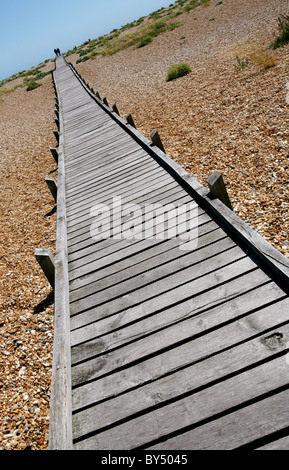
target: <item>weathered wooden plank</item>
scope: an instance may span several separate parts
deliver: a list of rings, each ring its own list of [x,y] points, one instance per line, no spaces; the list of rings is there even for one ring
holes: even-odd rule
[[[117,129],[111,128],[108,133],[102,132],[101,126],[100,128],[94,127],[90,134],[89,138],[85,133],[80,134],[82,138],[70,138],[70,142],[66,144],[67,160],[71,163],[79,156],[80,152],[84,151],[85,153],[92,149],[100,151],[104,148],[112,149],[117,147],[116,144],[116,139],[120,143],[127,144],[129,143],[137,148],[136,144],[126,135],[122,132],[117,132]]]
[[[105,335],[98,337],[98,331],[94,329],[95,338],[89,339],[88,332],[89,329],[82,329],[75,332],[72,336],[75,346],[72,346],[72,360],[75,364],[93,357],[101,356],[104,352],[112,351],[117,348],[127,347],[125,349],[137,352],[137,345],[133,344],[130,348],[129,343],[133,341],[140,340],[153,334],[152,341],[153,351],[160,351],[162,355],[162,345],[167,344],[166,338],[173,327],[177,330],[177,336],[174,340],[175,344],[189,338],[193,339],[195,335],[202,334],[201,340],[195,340],[191,347],[189,357],[199,360],[202,354],[212,354],[220,349],[245,340],[247,334],[258,334],[258,332],[266,330],[265,326],[279,328],[286,320],[281,309],[288,307],[288,303],[284,300],[278,304],[274,304],[280,314],[280,319],[276,316],[269,318],[269,316],[272,311],[272,307],[261,309],[238,320],[237,326],[231,323],[225,327],[217,326],[213,332],[200,331],[197,324],[203,318],[199,314],[197,319],[192,311],[192,317],[181,315],[173,317],[170,311],[167,321],[162,315],[158,314],[151,318],[151,323],[147,318],[137,323],[128,325],[125,329],[109,332]],[[250,327],[250,321],[257,323],[257,327],[253,331]],[[223,307],[225,311],[224,316],[229,310],[229,306],[225,304]],[[231,343],[226,342],[222,335],[226,337],[230,336]],[[262,319],[265,321],[264,325],[259,325]],[[203,345],[205,333],[207,338],[205,338],[206,346]],[[278,335],[284,336],[278,329]],[[280,340],[283,344],[284,338]],[[179,324],[180,320],[184,323]],[[159,346],[156,345],[159,340]],[[213,319],[210,323],[214,323]],[[147,330],[143,330],[144,326]]]
[[[82,116],[78,117],[81,123],[75,125],[75,129],[68,131],[67,138],[69,139],[66,145],[68,153],[67,156],[69,165],[76,163],[76,158],[77,156],[81,157],[81,151],[89,149],[92,146],[100,150],[105,146],[109,146],[109,148],[121,148],[121,144],[125,144],[129,143],[137,149],[139,147],[135,141],[119,126],[111,120],[107,120],[106,116],[100,115],[102,116],[92,116],[90,125],[82,124],[83,120]]]
[[[66,111],[65,116],[66,117],[65,124],[66,122],[65,132],[71,132],[77,128],[91,127],[96,124],[101,126],[103,123],[107,123],[108,126],[113,126],[113,122],[110,118],[108,114],[103,112],[91,99],[85,103],[85,108],[82,104],[80,109],[79,105],[75,110],[68,111],[67,107],[68,103],[65,104]]]
[[[85,146],[79,146],[75,142],[72,148],[72,152],[67,150],[69,171],[68,178],[72,178],[74,173],[82,167],[76,165],[77,160],[81,158],[84,165],[87,162],[89,158],[94,158],[94,162],[104,163],[104,159],[108,163],[112,158],[114,154],[121,151],[125,154],[125,151],[134,150],[138,150],[133,143],[128,141],[124,142],[123,139],[123,149],[122,146],[116,147],[113,143],[113,136],[110,140],[106,139],[106,141],[103,145],[95,143],[95,140],[91,140],[90,142],[86,141],[87,145]],[[76,153],[79,147],[79,154]]]
[[[256,447],[255,450],[288,450],[289,448],[289,436],[285,436],[285,437],[278,439],[275,440],[270,443]],[[268,429],[271,429],[271,423],[269,427],[268,425]],[[285,427],[286,433],[288,432]]]
[[[171,375],[165,376],[157,381],[132,390],[125,394],[121,394],[110,400],[91,406],[85,410],[74,411],[73,421],[74,429],[74,438],[79,438],[82,434],[84,429],[87,434],[131,417],[138,413],[145,411],[156,406],[163,405],[168,401],[181,399],[190,393],[198,393],[199,390],[204,387],[214,386],[214,382],[218,382],[225,379],[232,374],[240,374],[249,367],[253,367],[258,363],[267,359],[272,355],[272,351],[266,346],[266,335],[260,337],[251,339],[244,344],[239,345],[230,349],[230,361],[228,355],[228,351],[221,353],[218,362],[222,359],[226,358],[227,362],[217,363],[215,356],[177,371]],[[285,341],[276,344],[275,354],[280,352],[286,350]],[[194,348],[192,343],[192,349],[191,354],[194,358]],[[285,331],[282,327],[280,331]],[[210,380],[206,375],[210,375]],[[256,354],[252,354],[253,350]]]
[[[228,414],[216,420],[200,426],[178,437],[167,440],[157,445],[146,447],[151,450],[164,449],[218,450],[233,450],[252,442],[264,438],[269,435],[284,429],[288,426],[289,415],[287,406],[289,395],[289,389],[282,391],[282,388],[280,392],[276,391],[273,395],[258,401]]]
[[[159,177],[153,174],[152,178],[147,178],[138,184],[134,181],[121,189],[116,188],[111,190],[107,190],[105,199],[101,198],[97,195],[93,194],[87,202],[81,207],[82,211],[73,212],[70,216],[68,226],[69,239],[73,238],[81,233],[85,233],[88,226],[90,227],[93,221],[97,219],[100,222],[104,223],[113,217],[121,218],[122,213],[127,215],[123,217],[123,221],[129,221],[133,223],[134,219],[140,219],[140,211],[142,216],[147,216],[149,209],[149,200],[147,196],[165,187],[169,189],[174,187],[173,183],[163,177]],[[97,208],[100,204],[104,205],[107,209],[103,215],[100,214],[97,216],[93,208]],[[178,201],[186,200],[188,205],[190,202],[193,211],[193,201],[181,196]],[[131,216],[127,213],[130,206]],[[177,208],[174,206],[170,206],[172,210]]]
[[[85,112],[78,116],[77,120],[72,120],[66,119],[66,131],[67,147],[69,151],[69,155],[80,149],[80,145],[78,144],[85,135],[94,132],[90,136],[94,135],[95,144],[99,145],[103,142],[105,142],[113,133],[116,137],[124,135],[121,129],[117,129],[115,125],[112,120],[108,120],[105,116],[96,114],[95,112],[89,112],[89,110],[85,109]],[[78,148],[73,149],[73,142]]]
[[[156,190],[148,196],[146,195],[138,200],[138,204],[165,204],[163,205],[172,203],[178,206],[191,202],[190,196],[184,196],[178,189],[175,185],[169,185],[169,187],[161,188]],[[96,243],[91,237],[90,233],[87,232],[86,235],[84,234],[78,237],[74,237],[69,241],[70,253],[73,257],[73,253],[82,249],[88,246]],[[204,212],[199,212],[198,216],[199,216],[198,223],[199,225],[203,222],[201,216],[205,217],[204,216]],[[149,217],[151,212],[149,206],[146,210]],[[114,225],[117,226],[120,224],[114,221]],[[211,220],[207,215],[206,220]],[[97,198],[97,204],[99,201]],[[104,246],[102,243],[102,249]],[[95,248],[97,249],[97,245]],[[112,214],[113,217],[113,211]]]
[[[159,314],[151,318],[151,323],[147,318],[134,324],[127,325],[125,329],[109,328],[105,331],[94,329],[94,338],[90,339],[85,329],[74,334],[73,339],[78,335],[77,340],[79,345],[72,346],[72,364],[77,364],[92,358],[98,358],[100,360],[102,355],[120,348],[136,360],[138,356],[133,356],[142,350],[142,357],[145,355],[144,350],[148,351],[148,346],[152,352],[161,351],[166,348],[181,341],[188,340],[197,334],[195,326],[197,322],[193,311],[190,316],[184,314],[184,310],[181,315],[173,317],[172,312],[168,312],[168,320]],[[269,307],[243,318],[238,320],[237,327],[233,322],[226,326],[217,328],[212,332],[207,333],[205,338],[206,346],[204,344],[204,331],[201,338],[194,341],[194,345],[191,345],[191,351],[190,356],[196,360],[204,355],[212,354],[215,348],[216,351],[228,346],[227,338],[230,337],[231,345],[245,339],[247,334],[257,334],[258,330],[264,331],[266,328],[259,322],[263,319],[267,327],[271,328],[286,322],[287,318],[280,312],[280,319],[276,316],[268,318],[273,309]],[[280,309],[288,307],[288,302],[283,301],[275,307]],[[250,325],[250,321],[258,323],[253,332]],[[151,343],[149,346],[145,344],[144,338],[149,339]],[[230,308],[225,305],[223,307],[225,311]],[[84,363],[83,370],[87,369]],[[173,335],[173,330],[175,330],[175,338]],[[85,335],[80,336],[81,332]],[[139,339],[139,343],[135,342]]]
[[[126,117],[127,121],[127,123],[134,127],[136,127],[132,116],[131,113],[128,113]]]
[[[97,131],[97,139],[102,140],[106,134],[110,134],[114,130],[118,135],[122,135],[123,133],[122,129],[117,129],[114,122],[106,115],[102,112],[99,112],[96,108],[94,104],[92,107],[87,106],[83,107],[82,113],[78,109],[75,117],[66,114],[66,129],[65,127],[66,136],[70,140],[66,143],[71,147],[71,140],[78,139],[82,135],[88,131],[94,130]]]
[[[106,400],[131,389],[159,379],[178,370],[194,364],[197,380],[204,376],[207,384],[221,374],[221,368],[227,376],[230,372],[230,363],[232,354],[232,367],[236,368],[236,364],[246,367],[246,363],[242,354],[238,355],[240,348],[244,347],[251,360],[257,362],[259,352],[271,354],[270,348],[247,348],[247,340],[256,338],[257,343],[260,334],[277,325],[275,320],[281,313],[280,323],[283,321],[282,314],[285,310],[283,302],[288,303],[282,292],[276,292],[276,285],[272,282],[258,286],[258,280],[256,276],[248,275],[247,279],[252,282],[252,289],[232,295],[229,303],[220,298],[216,306],[211,305],[191,311],[183,304],[174,313],[172,309],[167,310],[163,323],[167,318],[167,326],[170,322],[170,315],[175,321],[182,316],[194,315],[194,323],[191,323],[191,341],[175,345],[171,348],[151,357],[138,361],[127,368],[116,371],[108,375],[101,376],[73,390],[73,408],[78,409]],[[227,343],[225,349],[218,350],[214,348],[206,355],[208,348],[203,351],[204,355],[203,360],[193,357],[191,353],[191,342],[199,337],[205,338],[206,334],[213,330],[224,326],[229,323],[243,319],[243,327],[246,321],[246,317],[250,319],[249,315],[255,308],[254,300],[255,296],[261,299],[259,308],[263,313],[255,315],[257,322],[257,331],[252,330],[253,324],[250,320],[247,339],[242,338],[236,343],[233,337],[231,343]],[[82,330],[75,330],[71,334],[72,346],[82,340]],[[231,353],[234,346],[235,356]],[[202,362],[206,360],[206,368]],[[271,314],[273,307],[275,314]],[[230,360],[224,361],[227,356]],[[244,334],[246,329],[242,328]]]
[[[78,193],[73,195],[70,199],[71,199],[68,212],[72,214],[86,205],[89,201],[91,197],[97,197],[100,201],[107,197],[108,190],[113,198],[113,191],[119,191],[126,188],[129,184],[136,184],[137,180],[141,182],[146,180],[151,175],[157,174],[161,175],[161,173],[158,173],[152,166],[148,166],[145,173],[139,175],[140,165],[134,165],[127,168],[127,175],[122,178],[124,183],[118,185],[118,176],[114,175],[109,177],[105,180],[94,180],[94,182],[86,185],[84,188],[80,189]]]
[[[79,100],[79,96],[74,99],[73,94],[71,94],[69,99],[73,100],[69,102],[63,102],[66,110],[65,118],[66,116],[66,123],[65,132],[70,129],[76,127],[76,125],[81,127],[87,123],[88,126],[93,125],[95,121],[91,121],[91,117],[95,116],[98,120],[101,116],[101,122],[105,121],[109,124],[111,120],[108,115],[105,116],[103,112],[100,108],[96,107],[92,100],[88,100],[86,103],[85,111],[82,112],[83,108],[77,107],[77,112],[69,111],[68,106],[74,101],[76,107]],[[80,122],[80,118],[79,120],[80,115],[83,118]],[[75,115],[73,118],[73,113]]]
[[[132,161],[131,154],[135,151],[132,149],[124,152],[125,153],[116,152],[114,156],[112,156],[109,162],[105,162],[103,158],[99,164],[95,166],[93,170],[90,172],[87,171],[82,173],[81,178],[77,181],[76,179],[75,181],[71,180],[70,184],[67,187],[68,192],[72,192],[70,196],[77,193],[79,189],[88,184],[92,184],[97,178],[103,179],[104,174],[111,172],[109,171],[117,168],[117,167],[121,168],[122,164],[126,164],[128,160]]]
[[[181,302],[172,305],[171,301],[166,303],[166,295],[158,297],[158,303],[153,299],[145,302],[135,307],[126,310],[114,317],[106,317],[104,312],[98,323],[100,334],[104,334],[108,332],[122,328],[127,325],[132,321],[138,321],[153,314],[170,309],[180,309],[181,315],[185,316],[193,313],[195,306],[204,309],[211,305],[218,304],[220,301],[221,295],[227,299],[235,297],[236,293],[240,293],[240,284],[236,287],[236,282],[232,281],[231,277],[226,279],[231,281],[226,285],[216,283],[216,276],[211,273],[207,275],[209,280],[208,283],[211,290],[205,294],[194,293],[190,296],[190,288],[196,281],[186,284],[180,288],[173,289],[177,301],[179,300],[177,295],[182,290],[181,306]],[[73,367],[73,372],[74,384],[84,381],[83,378],[92,380],[98,376],[133,362],[162,349],[166,348],[179,341],[183,341],[191,336],[191,331],[179,324],[178,328],[167,328],[162,334],[162,343],[160,340],[160,334],[150,336],[150,342],[148,343],[147,339],[142,339],[128,347],[123,347],[121,358],[118,351],[107,353],[105,357],[99,357]],[[93,311],[89,311],[90,315],[85,314],[77,315],[71,319],[71,327],[75,329],[94,322],[96,318],[92,316]],[[227,267],[218,270],[220,275],[221,272],[225,278]],[[239,282],[247,281],[246,276],[239,278]],[[101,338],[98,345],[101,349],[102,343]]]
[[[55,262],[50,250],[48,249],[36,249],[35,252],[35,256],[46,277],[52,288],[54,288],[55,282]]]
[[[123,197],[121,192],[116,191],[114,196],[115,198],[120,197],[121,201],[122,207],[130,203],[139,206],[138,209],[141,207],[142,211],[146,210],[145,209],[145,205],[150,203],[149,197],[154,197],[158,194],[161,194],[164,190],[164,188],[169,189],[176,187],[175,182],[165,179],[161,181],[159,179],[155,179],[150,186],[149,181],[140,189],[136,188],[136,192],[133,194],[131,190],[128,196]],[[90,229],[93,221],[93,217],[91,215],[91,208],[95,205],[100,203],[99,198],[92,198],[88,214],[77,224],[75,223],[72,228],[68,227],[68,238],[71,244],[76,242],[75,238],[84,235],[84,234],[89,236],[87,237],[91,237]],[[111,203],[113,203],[113,198],[111,198]],[[113,209],[110,203],[110,207],[113,211]],[[143,203],[143,207],[140,205]],[[110,218],[108,214],[108,220]],[[105,220],[103,217],[103,223]]]
[[[124,223],[131,226],[138,225],[139,230],[145,226],[149,231],[149,224],[154,226],[154,221],[151,215],[154,211],[147,207],[147,203],[143,203],[143,198],[149,194],[154,195],[161,192],[164,186],[160,186],[158,179],[155,184],[145,186],[135,193],[135,197],[131,195],[127,197],[121,193],[116,191],[115,195],[111,197],[109,201],[105,204],[104,213],[98,215],[100,200],[96,197],[91,199],[91,203],[88,207],[90,212],[84,210],[85,214],[81,217],[78,213],[78,221],[68,227],[68,237],[70,245],[74,245],[81,241],[91,238],[97,238],[97,233],[96,228],[102,226],[108,226],[110,223],[110,229],[116,239],[117,235],[117,227],[120,227],[120,230],[124,230]],[[176,216],[168,214],[168,219],[177,220]],[[174,186],[170,183],[165,186],[170,189]],[[145,224],[140,219],[146,215]],[[170,212],[175,213],[176,207]],[[96,231],[92,231],[94,225]],[[131,216],[129,216],[129,209],[131,212]],[[119,205],[120,209],[115,208]]]
[[[109,291],[115,293],[108,301],[105,295],[107,292],[101,292],[91,296],[87,296],[79,302],[78,301],[71,303],[71,316],[86,311],[91,311],[90,315],[92,315],[99,319],[98,314],[104,316],[108,315],[110,316],[137,305],[142,305],[154,298],[155,309],[162,308],[163,302],[167,305],[183,298],[178,296],[184,294],[186,290],[186,284],[196,280],[195,285],[196,292],[201,292],[202,287],[206,291],[206,279],[201,278],[227,265],[231,268],[233,274],[235,267],[230,265],[237,263],[240,259],[244,259],[245,255],[239,247],[235,246],[231,246],[225,253],[221,252],[213,257],[183,269],[178,272],[173,272],[149,285],[145,283],[135,291],[126,292],[122,295],[121,286],[117,285]],[[251,262],[250,265],[251,269],[256,266]],[[150,278],[143,273],[144,279]],[[177,294],[178,288],[182,294]],[[194,286],[189,285],[188,290]],[[216,273],[215,277],[216,281],[218,277]]]
[[[70,212],[68,223],[68,227],[72,227],[76,229],[78,222],[87,220],[87,214],[90,219],[91,206],[91,199],[98,201],[99,203],[103,202],[103,197],[107,201],[112,201],[114,197],[120,195],[124,200],[124,204],[130,201],[136,201],[136,197],[140,197],[142,191],[150,186],[153,189],[167,184],[173,182],[173,181],[160,171],[153,169],[140,177],[132,178],[120,184],[114,185],[113,184],[106,188],[105,192],[105,196],[96,189],[96,190],[88,194],[88,196],[80,206],[77,206],[78,211]],[[80,210],[81,215],[78,214]]]
[[[72,261],[88,254],[91,254],[91,250],[94,250],[98,251],[100,242],[92,238],[90,233],[85,233],[87,234],[76,237],[69,241],[70,261]],[[163,200],[165,204],[166,203],[172,203],[176,205],[185,200],[182,197],[178,200],[178,188],[172,187],[173,188],[155,191],[154,190],[154,194],[150,196],[149,202],[152,204],[157,203],[162,203]],[[101,249],[105,249],[107,243],[112,247],[116,243],[120,243],[120,240],[111,239],[107,241],[101,241]],[[199,214],[198,224],[203,223],[204,214]],[[154,240],[142,240],[145,244],[147,241],[147,247],[149,247]],[[107,254],[105,250],[102,257],[102,253],[98,253],[100,259]],[[117,221],[113,221],[113,225],[117,224]],[[210,220],[207,216],[207,221]],[[144,249],[145,245],[141,248]],[[92,245],[95,247],[92,249]]]
[[[71,205],[75,204],[73,199],[78,198],[81,192],[91,188],[97,186],[98,182],[103,185],[106,184],[107,179],[111,178],[117,178],[118,174],[121,176],[127,172],[134,172],[138,170],[139,166],[146,164],[146,154],[139,151],[134,150],[121,159],[118,159],[114,162],[99,168],[99,174],[95,173],[92,177],[88,177],[87,181],[83,182],[79,185],[75,185],[70,189],[67,188],[67,192],[68,204]],[[148,162],[148,168],[152,167]]]
[[[70,327],[69,320],[69,295],[67,253],[66,224],[65,189],[65,169],[63,149],[63,116],[61,112],[59,115],[60,127],[59,133],[58,170],[57,215],[55,273],[54,306],[55,311],[54,316],[54,330],[53,351],[52,374],[50,405],[49,444],[49,449],[54,450],[70,450],[72,447],[72,422],[71,399],[71,373],[70,344],[69,331]],[[60,93],[58,85],[56,85],[57,93]]]
[[[56,148],[52,148],[51,146],[50,150],[54,159],[57,164],[58,162],[58,152]]]
[[[91,103],[85,103],[80,105],[82,106],[73,110],[65,112],[66,120],[65,135],[73,138],[77,138],[88,130],[95,129],[103,129],[103,134],[111,132],[114,128],[117,133],[124,133],[120,126],[116,126],[114,121],[110,117],[107,113],[100,109],[91,100]]]
[[[164,194],[170,192],[171,194],[175,193],[175,200],[178,201],[185,200],[191,203],[190,207],[197,206],[192,198],[184,191],[180,191],[177,184],[172,180],[161,177],[153,174],[151,178],[144,176],[144,179],[140,179],[138,184],[138,178],[132,178],[122,185],[117,185],[109,184],[104,188],[103,192],[93,191],[83,200],[78,203],[76,197],[73,205],[70,205],[69,210],[71,210],[71,220],[73,220],[73,209],[77,215],[77,210],[83,207],[86,207],[88,213],[88,208],[91,208],[94,204],[89,204],[90,201],[95,201],[98,203],[108,204],[113,202],[113,200],[120,197],[119,204],[126,202],[127,203],[131,202],[135,204],[140,204],[144,207],[150,205],[153,199],[157,205],[159,201],[165,201]],[[148,192],[150,181],[151,183],[151,192]],[[163,185],[157,184],[162,181]],[[163,207],[167,206],[164,202]]]
[[[157,408],[139,417],[133,418],[126,422],[74,444],[75,449],[104,449],[117,450],[124,449],[128,450],[143,446],[148,446],[150,442],[187,427],[192,426],[231,410],[238,406],[246,407],[246,403],[250,400],[260,400],[265,394],[288,384],[286,371],[288,366],[285,361],[283,356],[267,362],[217,384],[162,407]],[[256,421],[259,422],[261,416],[254,413],[255,425],[250,437],[253,441],[256,434]],[[238,432],[238,441],[242,435],[248,439],[248,433]],[[230,431],[232,435],[231,443],[235,441],[234,448],[236,445],[236,440],[231,427]],[[198,435],[198,442],[204,445],[203,436]],[[210,437],[210,448],[213,444],[212,433],[205,435]],[[228,448],[230,441],[226,440],[223,444]],[[213,424],[218,425],[218,430],[223,429],[214,420]],[[280,402],[285,405],[284,399],[278,401],[277,409]],[[289,419],[289,411],[287,406],[286,418]],[[288,402],[288,389],[287,393],[283,392]],[[191,449],[196,447],[191,442]],[[276,425],[280,425],[280,418]],[[246,432],[247,427],[243,419]],[[225,426],[226,432],[229,426]],[[236,430],[236,422],[234,426]],[[267,433],[263,431],[263,435]]]
[[[82,155],[86,150],[86,155],[93,152],[95,154],[95,158],[101,161],[102,165],[112,162],[114,160],[119,160],[129,152],[129,150],[135,149],[131,142],[127,142],[126,147],[122,146],[120,150],[119,148],[114,149],[111,144],[108,144],[98,149],[94,145],[82,150]],[[85,176],[89,172],[87,168],[79,168],[78,172],[82,177],[80,181],[85,180]],[[78,179],[78,174],[73,175],[75,176],[71,175],[70,174],[69,181],[70,186],[77,177]],[[116,152],[112,155],[113,150]]]
[[[96,270],[94,270],[70,281],[70,289],[71,293],[76,289],[91,282],[98,281],[110,276],[109,284],[114,284],[113,279],[118,280],[114,276],[122,275],[125,277],[130,277],[131,269],[134,270],[136,265],[139,265],[140,271],[144,271],[149,270],[154,262],[153,258],[160,256],[160,263],[166,262],[170,255],[170,251],[173,250],[172,255],[174,259],[174,253],[178,253],[180,256],[188,252],[193,252],[193,250],[180,250],[180,243],[176,243],[177,239],[167,237],[165,240],[155,240],[155,243],[147,243],[149,240],[143,240],[144,244],[139,244],[139,248],[133,244],[135,250],[130,251],[127,246],[120,251],[117,246],[111,245],[112,250],[106,257],[107,263],[102,261],[102,265]],[[226,237],[226,234],[210,220],[209,220],[205,223],[198,225],[198,237],[196,250],[205,243],[209,244]],[[76,253],[72,253],[70,260],[79,259]],[[202,237],[206,237],[205,241],[201,240]]]
[[[216,170],[208,177],[207,182],[212,193],[217,198],[226,205],[229,209],[233,210],[231,202],[224,183],[222,175],[217,171]]]
[[[82,134],[78,134],[78,138],[70,138],[70,146],[68,145],[66,151],[69,158],[70,154],[70,148],[73,150],[72,156],[79,150],[84,150],[91,147],[93,145],[94,152],[100,152],[104,149],[110,150],[114,148],[121,148],[121,144],[128,144],[132,145],[136,148],[135,143],[126,135],[122,132],[117,132],[114,129],[110,132],[103,135],[98,128],[93,128],[90,132],[86,132]],[[116,141],[118,144],[117,146]]]
[[[73,186],[67,189],[68,207],[74,206],[77,202],[77,198],[81,196],[83,191],[85,197],[86,190],[91,190],[91,188],[97,188],[98,184],[101,186],[104,186],[110,182],[111,180],[116,179],[118,174],[121,176],[127,172],[132,174],[138,171],[140,165],[144,165],[146,163],[141,155],[140,155],[134,159],[130,154],[122,159],[104,168],[100,168],[99,173],[95,172],[87,178],[86,182],[78,185]],[[151,165],[148,165],[147,169],[151,169]]]
[[[208,247],[210,251],[210,256],[213,256],[218,250],[225,249],[223,242],[227,243],[225,233],[217,229],[216,230],[202,233],[198,232],[198,244],[197,249],[196,256],[191,254],[193,252],[181,251],[177,245],[170,248],[165,244],[159,245],[155,250],[151,249],[146,250],[134,257],[131,257],[127,260],[120,260],[114,268],[109,270],[105,269],[100,272],[100,270],[87,275],[82,278],[78,278],[70,283],[70,303],[74,301],[91,294],[110,287],[127,280],[132,284],[135,290],[137,280],[136,276],[140,277],[144,272],[148,276],[151,282],[163,273],[167,274],[176,268],[179,269],[186,263],[191,265],[196,264],[198,259],[205,254],[203,249]],[[234,242],[228,240],[229,244]],[[206,227],[210,224],[206,225],[201,227]]]
[[[114,129],[121,136],[121,130],[116,129],[115,125],[112,120],[108,117],[103,115],[103,113],[98,113],[94,105],[92,108],[86,107],[82,113],[77,112],[77,118],[69,118],[66,114],[66,119],[65,136],[69,139],[68,143],[69,147],[71,144],[71,140],[77,138],[83,134],[89,131],[93,130],[98,131],[97,138],[102,139],[105,134],[110,132]]]
[[[122,236],[122,232],[115,232],[115,238],[105,238],[98,241],[93,240],[90,233],[90,230],[86,232],[86,238],[82,235],[78,239],[74,237],[71,241],[77,243],[82,237],[88,239],[88,243],[80,250],[80,243],[77,244],[78,251],[75,252],[74,256],[69,258],[70,268],[70,280],[74,279],[88,273],[88,271],[93,271],[101,268],[108,260],[107,255],[114,256],[114,252],[118,251],[118,257],[126,255],[130,253],[131,255],[137,251],[141,251],[159,243],[171,241],[175,246],[182,246],[187,242],[181,239],[182,234],[187,230],[179,230],[179,235],[175,238],[170,238],[168,232],[168,228],[161,223],[150,218],[146,224],[145,229],[149,230],[150,228],[155,229],[155,235],[151,238],[143,238],[139,239],[126,237]],[[207,214],[201,214],[196,221],[199,226],[212,221]],[[195,230],[195,223],[190,231],[187,235],[192,239],[196,239],[197,234]],[[120,254],[120,250],[125,250],[125,254],[123,251]],[[170,220],[170,214],[167,219]]]
[[[97,169],[95,166],[95,170],[98,169],[99,171],[94,171],[92,176],[91,174],[87,180],[73,186],[67,191],[67,195],[69,199],[74,196],[77,192],[77,188],[84,189],[88,188],[89,189],[96,186],[98,182],[103,185],[108,183],[110,179],[116,179],[118,174],[122,177],[122,175],[126,175],[126,172],[135,172],[145,165],[149,169],[153,167],[153,163],[147,160],[146,154],[140,149],[137,152],[134,148],[124,156],[116,159],[108,163],[104,164],[97,164]]]
[[[87,309],[96,307],[109,301],[109,309],[113,314],[116,303],[122,310],[123,306],[120,297],[125,296],[127,300],[126,305],[132,306],[137,302],[143,301],[160,294],[192,279],[196,277],[204,275],[212,269],[218,269],[220,265],[226,264],[238,259],[237,251],[240,256],[244,256],[240,249],[228,237],[202,250],[197,251],[194,256],[190,253],[186,256],[181,257],[178,256],[170,262],[160,267],[157,263],[153,270],[139,274],[136,268],[134,278],[109,286],[104,290],[98,291],[93,290],[89,293],[87,288],[81,298],[73,301],[71,299],[71,315],[73,315]]]
[[[69,198],[70,206],[77,204],[77,198],[80,198],[80,203],[92,193],[99,193],[100,197],[104,195],[105,188],[118,187],[131,180],[131,179],[135,180],[138,178],[144,178],[153,171],[155,171],[160,174],[164,174],[151,162],[148,162],[142,158],[134,160],[134,156],[123,160],[116,163],[118,164],[108,165],[106,167],[106,171],[100,171],[99,174],[95,173],[88,178],[88,180],[84,183],[71,188],[66,194]],[[145,164],[145,172],[143,169]]]
[[[150,135],[150,137],[154,146],[155,144],[159,149],[165,153],[164,147],[160,138],[159,134],[157,130],[154,130]]]
[[[54,179],[53,178],[45,177],[45,180],[52,195],[55,201],[57,200],[57,185]]]

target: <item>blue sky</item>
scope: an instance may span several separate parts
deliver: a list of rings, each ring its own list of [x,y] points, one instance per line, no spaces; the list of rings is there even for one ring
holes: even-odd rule
[[[0,64],[0,79],[8,78],[12,75],[37,65],[46,60],[54,57],[54,48],[59,47],[62,53],[81,44],[89,38],[94,39],[113,30],[163,7],[170,5],[175,0],[46,0],[0,0],[0,13],[1,17],[0,28],[1,57]]]

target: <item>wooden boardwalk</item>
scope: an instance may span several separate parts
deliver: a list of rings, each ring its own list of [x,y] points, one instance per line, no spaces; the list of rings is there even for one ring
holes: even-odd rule
[[[110,109],[87,87],[63,58],[58,57],[54,77],[59,109],[58,185],[57,200],[57,250],[55,262],[55,333],[51,400],[50,449],[149,450],[247,449],[289,449],[289,301],[288,294],[289,264],[287,260],[159,149]],[[178,236],[168,236],[169,222],[164,225],[157,219],[154,235],[147,239],[144,229],[128,239],[126,230],[134,229],[139,216],[135,206],[151,208],[150,203],[185,208],[190,216],[189,246]],[[98,240],[96,220],[105,223],[110,236]],[[128,212],[118,219],[117,203]],[[96,210],[102,208],[103,219]],[[128,204],[134,204],[131,215]]]

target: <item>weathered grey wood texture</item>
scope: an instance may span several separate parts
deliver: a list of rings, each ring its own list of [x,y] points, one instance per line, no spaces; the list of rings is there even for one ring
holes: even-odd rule
[[[49,249],[36,249],[35,252],[35,256],[44,273],[52,288],[54,288],[55,282],[54,283],[55,275],[55,265],[53,257]]]
[[[63,58],[58,57],[54,74],[59,101],[60,123],[60,139],[64,158],[67,255],[69,287],[72,423],[73,449],[199,449],[276,448],[284,448],[288,441],[289,407],[289,372],[288,355],[289,333],[288,261],[241,221],[234,213],[219,201],[210,198],[210,193],[179,167],[157,147],[92,93]],[[154,236],[148,239],[142,235],[128,239],[124,237],[122,219],[115,221],[109,238],[94,239],[93,225],[96,215],[95,206],[101,204],[112,208],[112,198],[121,197],[122,204],[171,204],[182,206],[195,203],[196,209],[189,215],[198,221],[198,227],[190,232],[195,241],[188,249],[180,249],[180,237],[157,237],[156,233],[162,234],[162,223],[156,224]],[[111,215],[104,212],[101,221],[110,229]],[[63,188],[58,184],[58,199]],[[166,233],[170,226],[167,220]]]

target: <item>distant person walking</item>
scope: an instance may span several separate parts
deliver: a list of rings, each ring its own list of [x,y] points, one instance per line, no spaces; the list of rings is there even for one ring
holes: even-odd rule
[[[54,54],[55,52],[56,56],[60,56],[61,54],[59,48],[55,49],[54,50]]]

